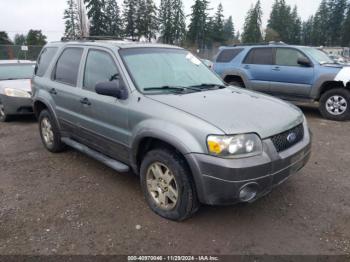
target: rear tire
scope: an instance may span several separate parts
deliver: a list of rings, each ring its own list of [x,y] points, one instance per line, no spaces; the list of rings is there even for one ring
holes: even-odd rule
[[[54,119],[48,110],[42,110],[39,116],[39,130],[42,141],[46,149],[51,152],[54,153],[62,152],[66,147],[64,143],[61,141],[61,137],[60,132],[55,120]]]
[[[350,119],[350,91],[344,88],[336,88],[330,90],[326,92],[321,96],[319,109],[323,117],[330,120],[339,121],[344,121]]]
[[[9,121],[11,117],[7,114],[6,114],[4,105],[3,105],[1,101],[0,102],[0,122],[7,122]]]
[[[193,180],[190,171],[184,158],[179,154],[167,149],[156,149],[147,153],[142,162],[140,174],[141,178],[141,186],[147,202],[149,206],[155,213],[164,218],[176,221],[182,221],[192,216],[199,208],[199,204]]]

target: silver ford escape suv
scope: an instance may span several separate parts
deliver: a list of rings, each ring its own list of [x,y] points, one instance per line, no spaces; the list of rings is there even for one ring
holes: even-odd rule
[[[133,172],[139,176],[147,203],[154,212],[165,218],[178,221],[186,219],[199,209],[200,204],[223,205],[254,201],[268,193],[306,165],[311,153],[311,138],[306,120],[302,112],[294,106],[269,96],[227,85],[196,57],[186,50],[173,46],[112,41],[77,41],[51,43],[45,46],[38,60],[33,81],[32,97],[34,101],[34,110],[39,120],[39,129],[44,146],[53,153],[61,152],[67,145],[98,160],[120,173]]]

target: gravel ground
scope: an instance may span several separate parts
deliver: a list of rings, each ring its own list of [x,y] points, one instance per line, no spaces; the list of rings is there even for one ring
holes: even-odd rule
[[[275,254],[305,255],[314,254],[350,254],[350,122],[340,123],[323,120],[317,110],[303,108],[314,135],[313,156],[306,168],[264,198],[250,205],[242,205],[227,207],[213,207],[205,206],[191,219],[181,223],[170,222],[152,213],[145,203],[137,177],[130,174],[119,174],[99,163],[73,150],[58,154],[51,154],[44,149],[39,138],[37,123],[31,118],[19,118],[9,123],[0,123],[0,254],[145,254]]]

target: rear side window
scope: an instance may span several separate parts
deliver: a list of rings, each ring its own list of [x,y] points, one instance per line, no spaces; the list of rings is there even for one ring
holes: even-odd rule
[[[304,55],[299,51],[294,49],[288,48],[277,48],[276,55],[276,65],[285,66],[300,66],[298,63],[298,59],[301,58],[305,58],[307,59],[305,55]]]
[[[231,62],[237,55],[243,51],[243,49],[225,49],[219,54],[216,60],[216,62],[220,63],[224,63]]]
[[[43,50],[38,60],[37,64],[37,68],[35,74],[40,77],[42,77],[46,72],[53,58],[57,52],[57,49],[59,48],[53,47],[48,47]]]
[[[273,63],[273,49],[271,48],[255,48],[251,50],[247,56],[244,61],[245,64],[253,64],[268,65],[272,65]]]
[[[80,63],[81,61],[83,50],[82,48],[68,48],[63,51],[63,52],[57,62],[54,75],[54,80],[67,84],[74,86],[76,86],[77,82],[78,75]]]
[[[84,89],[95,92],[95,86],[97,83],[111,81],[118,79],[119,74],[115,63],[112,57],[107,52],[95,50],[90,50],[87,57],[86,61],[84,77]]]

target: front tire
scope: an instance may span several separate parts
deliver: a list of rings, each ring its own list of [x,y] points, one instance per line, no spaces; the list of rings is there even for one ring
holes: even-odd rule
[[[61,137],[58,126],[57,125],[52,116],[48,110],[44,110],[40,113],[39,118],[39,130],[42,141],[42,142],[47,150],[53,153],[55,153],[62,152],[65,148],[65,144],[61,142]]]
[[[199,204],[193,180],[192,179],[190,171],[183,157],[177,153],[167,149],[157,149],[149,152],[147,154],[142,161],[140,174],[141,178],[141,186],[147,202],[149,206],[155,213],[164,218],[176,221],[182,221],[193,215],[199,209]]]
[[[335,88],[337,89],[332,89],[326,92],[321,96],[319,109],[323,117],[330,120],[339,121],[344,121],[350,119],[350,91],[344,88]]]
[[[10,120],[10,116],[7,114],[6,113],[5,108],[1,101],[0,102],[0,122],[8,122]]]

